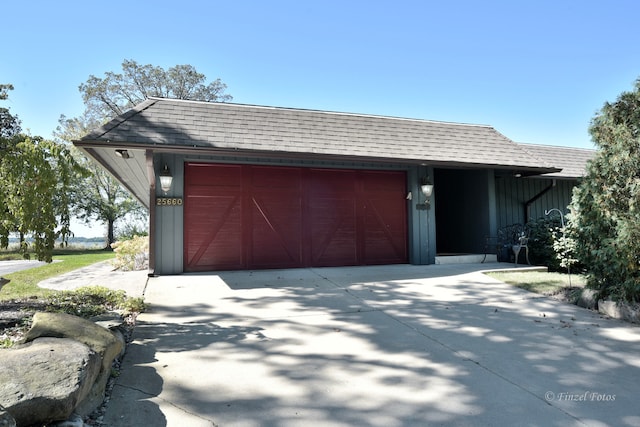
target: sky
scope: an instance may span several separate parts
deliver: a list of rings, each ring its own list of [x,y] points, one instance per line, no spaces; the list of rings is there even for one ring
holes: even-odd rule
[[[167,68],[180,64],[191,64],[210,81],[221,78],[235,103],[323,110],[489,125],[516,142],[593,148],[587,126],[605,102],[613,102],[621,92],[631,90],[640,73],[640,3],[636,0],[543,0],[533,1],[411,0],[290,0],[74,1],[3,1],[0,31],[4,39],[0,62],[0,83],[14,84],[9,100],[0,103],[21,119],[23,127],[34,135],[50,137],[61,115],[78,117],[84,108],[78,86],[92,75],[102,78],[107,71],[119,72],[124,59]]]

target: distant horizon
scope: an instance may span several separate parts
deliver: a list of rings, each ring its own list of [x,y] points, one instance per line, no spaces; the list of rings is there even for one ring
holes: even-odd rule
[[[91,237],[73,236],[68,239],[68,242],[106,242],[106,237]],[[19,238],[14,236],[10,236],[8,240],[10,245],[15,244],[20,242]],[[28,242],[33,241],[33,238],[27,237],[25,240]],[[60,243],[61,241],[60,239],[56,239],[56,243]]]

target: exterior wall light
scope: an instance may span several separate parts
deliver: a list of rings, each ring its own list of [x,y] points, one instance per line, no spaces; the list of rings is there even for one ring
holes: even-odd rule
[[[121,158],[124,159],[128,159],[132,157],[128,150],[124,149],[116,149],[115,152],[116,156]]]
[[[166,163],[165,162],[164,169],[159,173],[160,184],[162,191],[166,194],[171,188],[173,178],[169,169]]]
[[[416,208],[420,210],[425,210],[430,209],[430,199],[433,193],[434,185],[430,181],[428,177],[423,177],[420,182],[420,189],[425,197],[424,203],[416,204]]]
[[[421,186],[421,190],[427,199],[430,198],[433,192],[434,185],[432,184],[422,184]]]

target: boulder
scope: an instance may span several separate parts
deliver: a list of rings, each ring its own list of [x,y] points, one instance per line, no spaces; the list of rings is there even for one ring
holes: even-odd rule
[[[11,280],[7,279],[3,278],[5,277],[0,277],[0,291],[4,285],[8,284]]]
[[[48,427],[85,427],[85,424],[83,418],[77,414],[73,414],[68,420],[61,421],[53,423],[48,425]]]
[[[112,330],[117,329],[122,327],[124,323],[123,317],[120,313],[114,312],[107,312],[97,316],[92,317],[90,320],[97,325],[101,326],[107,329]]]
[[[578,297],[576,301],[576,305],[585,308],[592,310],[597,310],[598,302],[598,291],[591,289],[584,288],[580,291]]]
[[[124,340],[109,330],[95,324],[89,320],[62,313],[49,313],[39,312],[34,315],[32,327],[26,334],[24,340],[28,342],[41,337],[50,337],[71,338],[85,344],[102,358],[102,365],[95,383],[89,395],[84,401],[79,403],[76,412],[83,416],[87,415],[97,408],[103,401],[105,388],[111,372],[111,367],[114,360],[124,349]]]
[[[608,300],[598,300],[598,308],[599,312],[613,318],[619,319],[635,323],[640,323],[640,307],[627,303]]]
[[[0,407],[0,427],[16,427],[16,423],[15,419],[11,416],[1,404]]]
[[[42,424],[57,420],[68,419],[80,401],[85,400],[95,382],[101,367],[100,357],[86,345],[72,339],[41,338],[32,342],[7,349],[0,349],[0,401],[19,426]]]

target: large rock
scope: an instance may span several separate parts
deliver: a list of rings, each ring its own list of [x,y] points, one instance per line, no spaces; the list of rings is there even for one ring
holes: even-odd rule
[[[591,289],[585,288],[580,291],[576,303],[578,306],[592,310],[597,310],[598,300],[598,291]]]
[[[5,277],[0,277],[0,291],[4,285],[8,284],[11,280],[7,279],[3,278]]]
[[[16,423],[14,418],[0,405],[0,427],[16,427]]]
[[[613,318],[619,319],[635,323],[640,323],[640,308],[637,304],[635,305],[623,302],[619,302],[608,300],[598,300],[598,308],[599,312]]]
[[[47,423],[53,421],[66,419],[73,413],[79,402],[85,400],[95,382],[101,367],[100,357],[86,345],[72,339],[40,338],[30,343],[7,349],[0,349],[0,401],[19,426]]]
[[[102,358],[102,365],[95,383],[86,399],[78,405],[75,412],[81,415],[87,415],[97,408],[103,401],[105,388],[111,372],[111,367],[114,360],[124,349],[124,340],[110,331],[85,319],[62,313],[47,313],[39,312],[34,315],[32,327],[25,335],[25,341],[28,342],[40,337],[57,337],[71,338],[85,344]]]

